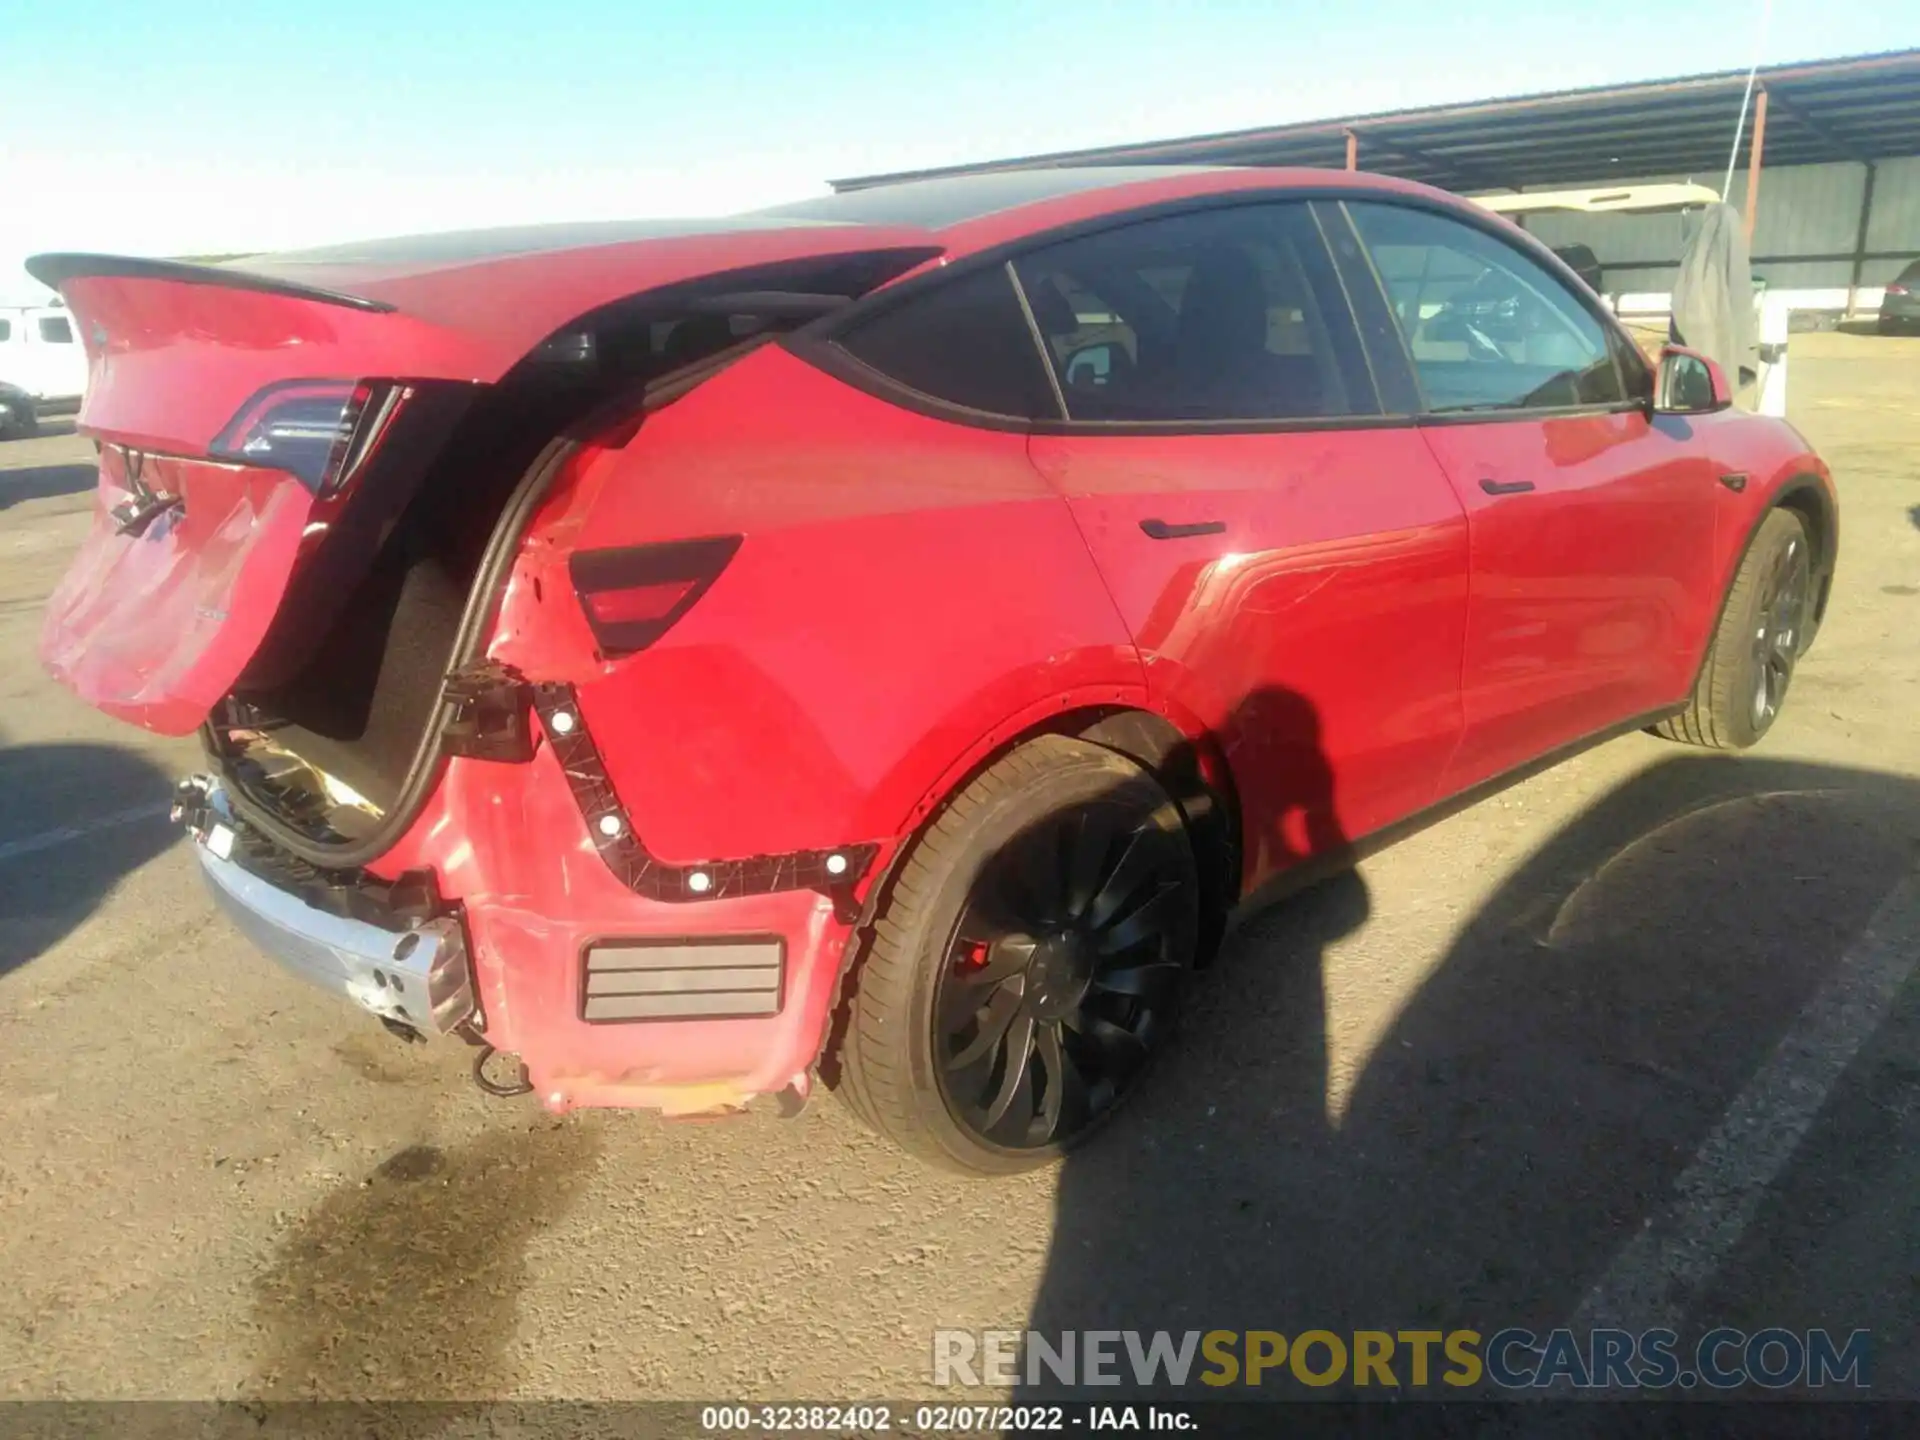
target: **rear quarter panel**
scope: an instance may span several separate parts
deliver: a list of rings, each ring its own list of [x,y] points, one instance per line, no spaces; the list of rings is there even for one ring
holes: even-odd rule
[[[884,839],[905,832],[960,761],[1012,720],[1068,706],[1141,703],[1145,694],[1139,659],[1066,506],[1028,462],[1025,437],[918,416],[842,384],[783,350],[765,348],[647,420],[628,444],[587,455],[536,519],[511,585],[491,654],[532,677],[572,680],[614,783],[649,851],[675,864]],[[717,582],[665,637],[637,656],[600,660],[566,574],[566,557],[579,550],[735,534],[745,541]]]

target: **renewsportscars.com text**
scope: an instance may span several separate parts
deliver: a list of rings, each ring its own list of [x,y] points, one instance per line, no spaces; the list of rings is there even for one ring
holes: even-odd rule
[[[938,1386],[1013,1386],[1254,1387],[1345,1385],[1379,1389],[1602,1389],[1869,1388],[1870,1332],[1765,1328],[1750,1332],[1721,1326],[1686,1342],[1675,1330],[1560,1329],[1539,1333],[1510,1327],[1485,1335],[1476,1330],[1238,1331],[935,1331],[931,1377]]]

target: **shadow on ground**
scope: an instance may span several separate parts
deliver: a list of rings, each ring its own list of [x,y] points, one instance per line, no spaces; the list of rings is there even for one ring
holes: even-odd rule
[[[1130,1111],[1061,1170],[1054,1241],[1028,1324],[1031,1330],[1301,1331],[1549,1329],[1567,1323],[1624,1245],[1665,1208],[1680,1173],[1920,853],[1920,787],[1888,775],[1793,762],[1678,753],[1627,781],[1547,842],[1473,917],[1345,1085],[1329,1081],[1325,950],[1365,921],[1371,902],[1358,874],[1337,878],[1251,920],[1201,979],[1180,1038]],[[1805,1144],[1706,1294],[1668,1297],[1695,1325],[1866,1327],[1908,1349],[1920,1327],[1920,1229],[1907,1217],[1812,1258],[1820,1236],[1877,1188],[1912,1195],[1891,1113],[1920,1114],[1920,1066],[1883,1057],[1864,1080],[1871,1041],[1831,1097],[1815,1135],[1827,1134],[1840,1107],[1864,1149],[1837,1157]],[[1292,1399],[1342,1393],[1302,1386],[1280,1368],[1261,1393]],[[1809,1188],[1803,1165],[1829,1172],[1797,1212],[1779,1198]],[[1915,1376],[1880,1373],[1877,1386],[1912,1385]],[[1338,993],[1349,998],[1365,981],[1346,973]],[[1109,1401],[1133,1386],[1081,1393]]]
[[[133,752],[109,746],[83,743],[6,746],[0,735],[0,918],[0,977],[38,957],[93,913],[120,880],[170,845],[178,833],[166,820],[172,782],[159,768]]]
[[[90,463],[69,463],[52,465],[0,470],[0,512],[16,504],[43,499],[84,493],[93,489],[98,480],[98,468]]]
[[[1897,338],[1896,332],[1881,330],[1877,318],[1843,320],[1830,327],[1844,334],[1887,338]],[[1916,334],[1915,330],[1910,325],[1903,333],[1907,335]],[[1811,328],[1829,328],[1822,325]]]

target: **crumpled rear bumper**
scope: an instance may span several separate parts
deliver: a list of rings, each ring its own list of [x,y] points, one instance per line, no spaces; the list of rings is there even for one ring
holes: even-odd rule
[[[467,940],[459,916],[446,915],[411,924],[397,917],[388,925],[334,914],[309,903],[247,867],[236,851],[237,834],[221,783],[205,776],[186,782],[176,814],[187,821],[197,859],[216,904],[256,946],[294,975],[339,995],[372,1014],[429,1038],[450,1033],[473,1017],[476,1003]]]

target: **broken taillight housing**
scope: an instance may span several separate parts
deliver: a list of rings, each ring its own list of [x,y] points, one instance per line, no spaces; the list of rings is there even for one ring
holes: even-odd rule
[[[576,552],[569,560],[569,574],[602,655],[612,658],[634,653],[657,641],[699,600],[738,550],[742,536],[724,536],[615,549]]]
[[[272,385],[254,395],[209,447],[211,454],[229,460],[281,470],[295,475],[317,496],[339,491],[366,460],[412,391],[402,382],[375,380],[297,380]]]

